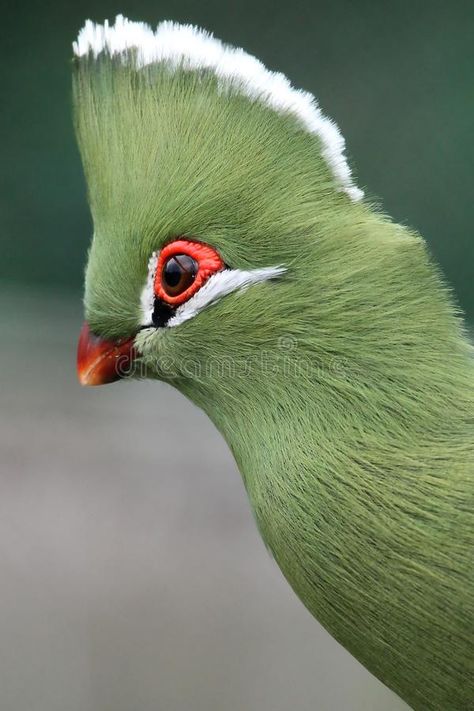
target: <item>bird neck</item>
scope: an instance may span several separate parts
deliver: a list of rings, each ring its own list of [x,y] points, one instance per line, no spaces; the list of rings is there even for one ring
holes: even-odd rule
[[[376,536],[391,547],[394,530],[410,530],[421,502],[420,481],[421,476],[456,477],[458,462],[469,462],[472,451],[473,363],[469,347],[453,314],[447,315],[447,338],[437,342],[423,336],[399,338],[394,327],[377,357],[367,349],[364,356],[355,349],[352,357],[327,354],[314,346],[314,338],[281,339],[272,354],[261,353],[244,372],[223,370],[211,389],[194,388],[186,394],[209,415],[226,440],[238,464],[262,534],[287,577],[303,598],[308,577],[301,572],[311,566],[316,577],[336,565],[328,579],[335,583],[340,572],[341,556],[349,561],[369,554],[369,542]],[[327,585],[319,600],[326,600]]]

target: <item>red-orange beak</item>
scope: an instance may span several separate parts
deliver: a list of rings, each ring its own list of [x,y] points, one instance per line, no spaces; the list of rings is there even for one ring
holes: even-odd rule
[[[136,353],[134,346],[134,338],[123,339],[116,341],[103,339],[91,333],[89,326],[86,321],[82,327],[79,339],[77,353],[77,368],[78,378],[81,384],[90,386],[110,383],[130,374]]]

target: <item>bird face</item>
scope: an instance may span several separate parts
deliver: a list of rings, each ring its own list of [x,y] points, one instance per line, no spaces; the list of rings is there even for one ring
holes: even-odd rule
[[[282,277],[286,270],[282,265],[248,269],[233,268],[226,264],[218,249],[199,240],[178,237],[166,242],[161,249],[154,251],[148,260],[146,277],[140,294],[138,311],[140,322],[132,336],[115,339],[103,338],[93,333],[87,321],[83,327],[78,346],[78,369],[81,382],[89,385],[104,384],[126,376],[143,374],[174,379],[180,375],[202,374],[202,370],[217,368],[226,360],[232,359],[232,349],[226,347],[227,341],[238,339],[237,350],[242,349],[242,335],[252,331],[248,315],[249,306],[241,296],[249,287]],[[218,304],[220,300],[237,292],[240,297],[223,316],[227,326],[218,323],[219,313],[211,313],[210,320],[205,318],[203,312]],[[270,294],[251,294],[251,311],[262,313],[261,327],[270,318],[266,304]],[[181,345],[177,329],[185,331],[186,348]],[[193,329],[190,321],[198,320],[197,326]],[[216,330],[220,333],[217,339],[211,337]],[[236,320],[229,318],[233,313],[237,316]],[[234,355],[233,367],[238,365]],[[206,353],[208,361],[202,361]],[[249,364],[241,363],[241,368]],[[239,356],[244,357],[243,349]]]

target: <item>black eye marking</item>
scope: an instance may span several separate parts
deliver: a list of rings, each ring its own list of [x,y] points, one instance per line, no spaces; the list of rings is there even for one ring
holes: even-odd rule
[[[174,313],[175,309],[159,299],[155,298],[153,311],[152,318],[153,325],[156,327],[164,327],[168,321]]]

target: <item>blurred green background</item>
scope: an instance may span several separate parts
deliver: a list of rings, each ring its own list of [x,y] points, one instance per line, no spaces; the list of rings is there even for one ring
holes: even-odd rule
[[[0,362],[0,711],[393,711],[402,711],[408,707],[372,676],[313,620],[289,587],[259,537],[241,480],[228,448],[205,415],[164,383],[124,382],[103,388],[80,388],[75,376],[75,345],[81,322],[81,282],[91,230],[81,167],[71,125],[70,92],[71,44],[86,17],[101,21],[120,13],[155,24],[165,18],[196,23],[259,56],[269,67],[286,72],[296,85],[313,91],[344,133],[359,182],[394,218],[421,231],[470,317],[474,316],[473,256],[474,94],[474,4],[470,1],[380,2],[358,1],[296,2],[189,0],[54,2],[3,3],[0,25],[1,146],[0,183],[0,319],[2,338]]]
[[[393,2],[337,0],[324,2],[248,1],[237,2],[181,0],[105,0],[66,2],[43,1],[5,4],[2,9],[0,82],[2,87],[0,200],[1,278],[30,285],[42,285],[79,289],[91,230],[82,176],[70,119],[70,69],[71,43],[86,17],[101,21],[120,12],[133,19],[142,19],[153,24],[164,18],[196,23],[213,31],[216,35],[257,55],[270,67],[286,72],[295,84],[314,92],[326,113],[335,119],[343,132],[358,180],[370,195],[377,196],[392,217],[421,231],[470,317],[474,316],[474,289],[472,276],[474,208],[473,189],[474,161],[474,5],[470,0]]]

